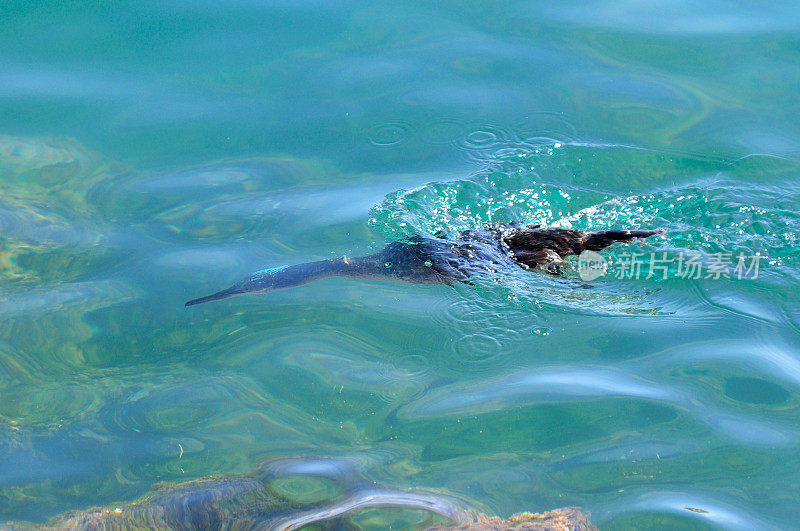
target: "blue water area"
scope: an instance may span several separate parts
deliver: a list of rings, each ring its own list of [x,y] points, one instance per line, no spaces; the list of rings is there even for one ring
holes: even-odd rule
[[[420,499],[448,500],[494,516],[580,505],[601,529],[725,528],[795,528],[800,517],[800,250],[800,6],[795,2],[473,2],[198,1],[97,3],[11,0],[0,5],[0,521],[43,522],[65,512],[133,502],[160,484],[239,474],[286,459],[300,464],[268,487],[298,508],[335,504],[356,529],[421,528],[433,524]],[[561,278],[526,270],[501,271],[451,286],[330,278],[288,290],[185,307],[183,302],[220,290],[263,270],[339,256],[360,256],[419,233],[457,239],[463,230],[514,222],[586,229],[665,229],[665,235],[604,250],[604,275],[585,281],[577,256],[570,259]],[[348,477],[392,493],[369,507],[340,505]],[[319,462],[347,463],[348,474],[320,476]]]

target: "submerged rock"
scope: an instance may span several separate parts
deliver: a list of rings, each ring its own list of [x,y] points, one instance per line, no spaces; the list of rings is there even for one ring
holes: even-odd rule
[[[53,518],[44,524],[21,522],[8,524],[7,528],[14,530],[45,529],[248,529],[274,529],[289,530],[318,525],[345,529],[361,528],[356,521],[368,511],[387,510],[385,526],[390,525],[398,510],[410,511],[417,515],[409,521],[394,522],[394,526],[436,530],[456,529],[473,530],[594,530],[588,515],[575,508],[565,508],[539,514],[523,513],[504,519],[479,513],[456,498],[427,491],[402,491],[383,488],[361,477],[346,462],[330,459],[289,459],[267,463],[246,474],[204,478],[180,484],[158,484],[146,495],[135,502],[68,512]],[[285,482],[292,479],[306,483],[307,490],[286,488]],[[377,515],[371,514],[373,523]]]
[[[590,523],[590,515],[575,507],[567,507],[541,513],[521,513],[513,515],[507,519],[479,514],[472,522],[457,524],[451,524],[429,528],[428,531],[463,530],[487,531],[498,530],[541,531],[594,531],[598,529]]]

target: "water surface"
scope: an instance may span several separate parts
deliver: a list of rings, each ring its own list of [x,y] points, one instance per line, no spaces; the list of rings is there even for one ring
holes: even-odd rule
[[[795,3],[660,2],[640,4],[482,2],[387,3],[205,1],[92,7],[82,2],[7,3],[0,11],[0,518],[42,522],[63,511],[136,499],[156,484],[245,472],[262,463],[289,458],[346,460],[358,476],[398,493],[424,489],[498,515],[576,505],[587,509],[601,528],[719,527],[737,529],[794,527],[798,514],[800,388],[799,327],[800,109],[796,96],[800,70],[800,14]],[[582,289],[574,271],[566,283],[525,271],[454,288],[333,279],[263,296],[241,297],[185,310],[184,301],[222,288],[261,268],[368,252],[415,232],[458,234],[460,230],[513,221],[585,228],[664,228],[669,236],[604,252],[618,266],[629,251],[675,258],[689,251],[707,266],[717,253],[763,257],[757,278],[605,277]],[[352,520],[363,528],[418,527],[428,520],[377,508]],[[283,485],[295,500],[337,499],[317,482],[293,471]]]

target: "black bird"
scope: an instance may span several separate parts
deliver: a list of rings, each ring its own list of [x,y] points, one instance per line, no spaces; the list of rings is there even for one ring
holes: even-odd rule
[[[336,276],[343,277],[400,281],[429,284],[451,284],[456,281],[467,282],[470,277],[483,273],[521,267],[557,274],[564,257],[579,254],[586,250],[599,251],[616,242],[628,242],[664,233],[664,230],[612,230],[593,232],[559,228],[542,228],[538,225],[530,225],[524,228],[505,227],[488,230],[471,230],[462,232],[456,241],[449,241],[433,236],[416,236],[406,241],[393,242],[377,253],[362,257],[332,259],[258,271],[246,279],[226,289],[213,294],[188,301],[188,306],[249,293],[264,293],[294,287],[323,278]]]

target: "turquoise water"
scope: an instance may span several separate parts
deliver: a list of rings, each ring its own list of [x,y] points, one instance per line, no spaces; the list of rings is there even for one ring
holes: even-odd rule
[[[601,528],[794,528],[800,513],[800,306],[798,302],[800,203],[800,7],[795,3],[653,2],[649,3],[309,2],[237,0],[159,3],[5,2],[0,14],[0,520],[44,521],[63,511],[136,500],[155,484],[246,472],[261,463],[287,458],[345,460],[358,476],[392,491],[437,493],[494,515],[581,505]],[[668,236],[604,251],[618,270],[628,251],[677,258],[688,252],[708,268],[716,253],[762,257],[757,278],[680,278],[605,276],[584,288],[573,270],[565,283],[529,271],[454,287],[329,279],[291,290],[184,308],[185,300],[217,291],[259,269],[378,250],[384,243],[418,232],[457,231],[503,221],[535,222],[582,228],[664,228]],[[380,508],[352,517],[363,528],[420,526],[425,518]],[[325,488],[295,472],[281,485],[297,502],[326,500]]]

